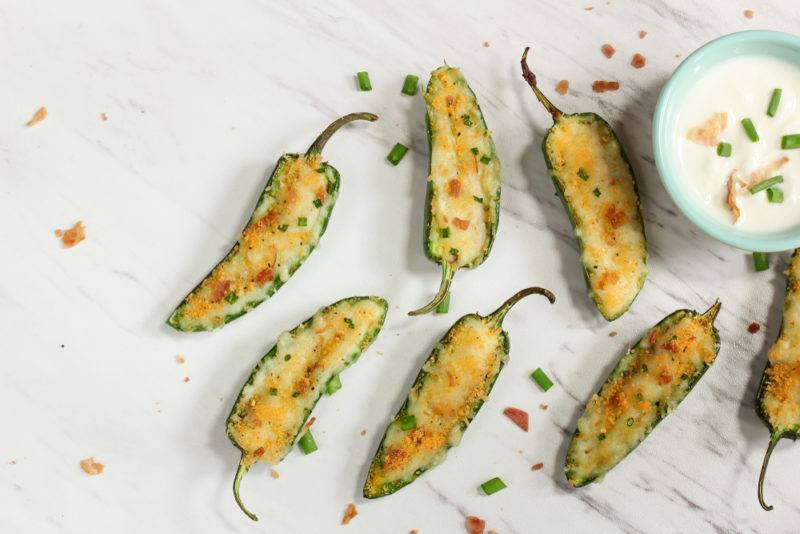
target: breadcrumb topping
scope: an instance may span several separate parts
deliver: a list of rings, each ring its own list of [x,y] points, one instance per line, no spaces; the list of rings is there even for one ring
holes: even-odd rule
[[[89,457],[80,461],[80,468],[88,475],[92,476],[102,474],[104,470],[104,464],[95,461],[93,457]]]

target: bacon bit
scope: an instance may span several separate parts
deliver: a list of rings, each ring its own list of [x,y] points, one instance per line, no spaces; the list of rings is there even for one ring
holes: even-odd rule
[[[752,19],[754,15],[754,11],[749,9],[748,9],[744,11],[744,17],[748,19]]]
[[[596,80],[592,85],[592,90],[597,93],[600,93],[618,90],[620,85],[618,81],[612,81]]]
[[[677,353],[679,349],[678,344],[672,339],[662,345],[662,347],[670,352],[675,353]]]
[[[305,428],[306,430],[310,428],[315,423],[316,419],[315,415],[314,417],[313,415],[308,421],[305,426]]]
[[[82,221],[78,220],[71,228],[64,230],[58,229],[54,231],[56,236],[60,237],[64,248],[70,248],[74,246],[85,239],[85,228],[83,225]]]
[[[256,457],[260,457],[264,454],[265,450],[264,447],[258,447],[253,453],[254,456]]]
[[[546,404],[541,404],[540,403],[539,408],[544,411],[548,409],[549,406]]]
[[[219,302],[228,294],[231,282],[227,280],[223,280],[216,283],[212,292],[211,302]]]
[[[488,41],[484,41],[483,43],[483,47],[487,48],[490,47],[490,43]]]
[[[544,465],[542,462],[538,462],[540,463],[533,464],[531,468],[532,471],[537,471],[542,469]]]
[[[646,57],[639,53],[635,53],[632,58],[631,63],[632,66],[637,69],[640,69],[644,67],[646,63]]]
[[[485,521],[475,516],[468,516],[466,519],[466,526],[468,534],[483,534],[485,527]]]
[[[653,345],[656,343],[658,336],[658,332],[654,329],[650,334],[648,340],[651,345]]]
[[[26,127],[31,127],[47,118],[48,114],[46,107],[42,106],[36,111],[30,120],[26,123]]]
[[[760,331],[761,327],[759,323],[756,322],[752,322],[748,327],[747,329],[749,333],[754,334]]]
[[[316,198],[321,201],[324,201],[326,197],[326,191],[325,187],[321,186],[317,189],[316,194]]]
[[[669,369],[665,368],[664,367],[658,376],[658,382],[663,385],[671,383],[674,377],[673,376]]]
[[[606,58],[610,58],[614,55],[616,51],[614,47],[607,43],[601,46],[601,50],[603,54],[604,54]]]
[[[737,170],[734,170],[729,177],[727,184],[727,188],[726,203],[732,213],[734,224],[740,216],[740,210],[736,202],[736,197],[737,187],[741,187],[745,185],[744,181],[741,178]]]
[[[274,273],[271,267],[267,267],[256,274],[255,280],[258,284],[262,285],[265,283],[274,279]]]
[[[642,39],[647,35],[647,32],[643,30],[640,30],[638,33],[639,38]]]
[[[564,95],[568,92],[569,88],[569,81],[567,80],[561,80],[555,85],[555,90],[558,94],[563,95]]]
[[[185,361],[186,361],[184,357],[180,355],[176,355],[175,358],[176,363],[181,364],[185,363]]]
[[[622,210],[617,210],[613,204],[607,208],[605,212],[605,216],[608,221],[613,229],[617,229],[623,225],[627,222],[627,214]]]
[[[453,224],[458,228],[462,230],[466,230],[469,228],[470,224],[469,220],[464,220],[457,217],[456,216],[453,220]]]
[[[789,157],[783,156],[778,159],[768,164],[762,166],[758,168],[750,174],[750,180],[748,186],[752,186],[761,181],[772,176],[785,164],[789,161]]]
[[[86,474],[91,476],[96,475],[102,474],[104,468],[103,464],[95,461],[93,457],[89,457],[80,461],[80,467]]]
[[[717,146],[721,132],[725,130],[728,118],[727,113],[717,112],[711,115],[699,126],[693,127],[688,131],[687,136],[688,140],[704,146]]]
[[[280,473],[274,469],[270,469],[270,475],[273,479],[277,479],[280,477]]]
[[[612,331],[607,335],[610,337],[616,337],[618,334],[618,332],[616,331]]]
[[[347,505],[343,518],[341,522],[342,525],[347,525],[358,513],[355,504],[351,503]]]
[[[451,197],[457,197],[460,195],[461,187],[461,182],[457,179],[453,179],[448,182],[447,187],[448,192]]]
[[[187,383],[190,382],[190,377],[186,376],[183,381],[185,382],[183,383]]]
[[[508,407],[503,410],[503,414],[507,416],[511,421],[524,431],[528,433],[529,427],[529,414],[525,411],[512,407]]]
[[[106,121],[108,120],[108,115],[104,112],[100,114],[100,119],[105,122]]]

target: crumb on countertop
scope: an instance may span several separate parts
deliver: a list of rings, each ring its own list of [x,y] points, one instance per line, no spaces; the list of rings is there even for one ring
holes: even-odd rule
[[[749,9],[748,9],[743,12],[744,17],[748,19],[752,19],[754,15],[754,11]]]
[[[537,471],[542,469],[544,465],[542,462],[538,462],[540,463],[533,464],[531,468],[532,471]]]
[[[190,382],[190,377],[186,376],[185,378],[184,376],[184,383],[186,383]]]
[[[596,80],[592,85],[592,90],[597,93],[601,93],[610,91],[614,91],[618,90],[620,85],[618,81],[614,81]]]
[[[747,329],[749,333],[754,334],[760,331],[761,327],[759,323],[756,322],[752,322],[748,327]]]
[[[100,115],[100,119],[105,122],[106,121],[108,120],[108,115],[104,112],[103,111]]]
[[[61,239],[64,248],[70,248],[74,246],[85,239],[85,228],[83,225],[82,221],[78,220],[71,228],[65,230],[59,229],[54,230],[54,234]]]
[[[607,335],[610,337],[616,337],[618,334],[618,332],[616,331],[612,331]]]
[[[185,363],[186,360],[185,359],[182,355],[176,355],[175,358],[176,363],[181,364]]]
[[[101,463],[95,461],[93,457],[89,457],[80,461],[80,467],[86,474],[91,476],[98,475],[102,473],[104,469],[104,465]]]
[[[484,520],[475,516],[466,516],[466,526],[468,534],[484,534],[485,524],[486,524]]]
[[[606,43],[601,46],[601,50],[604,56],[609,59],[614,55],[616,51],[614,47],[610,44]]]
[[[365,436],[367,432],[367,430],[366,429],[362,429],[360,433],[361,436]]]
[[[305,429],[307,430],[311,428],[311,427],[315,422],[316,421],[316,417],[314,416],[312,416],[307,422],[305,425]]]
[[[638,33],[639,38],[642,39],[647,35],[647,32],[643,30],[640,30]]]
[[[280,477],[280,473],[276,470],[274,469],[270,469],[270,475],[273,479],[277,479]]]
[[[26,123],[26,127],[31,127],[43,121],[48,116],[48,112],[46,107],[42,106],[35,112],[30,120]]]
[[[347,525],[358,513],[355,504],[351,503],[347,505],[347,506],[343,517],[341,521],[341,525]]]
[[[632,58],[631,65],[635,68],[640,69],[644,67],[646,63],[646,59],[645,56],[639,53],[635,53]]]
[[[482,46],[486,48],[490,47],[490,43],[488,41],[484,41],[482,45]]]
[[[569,81],[567,80],[560,80],[556,85],[555,90],[558,94],[563,95],[567,93],[569,89]]]
[[[540,404],[539,407],[540,410],[545,410],[550,407],[546,404]]]
[[[590,11],[594,9],[593,6],[589,6],[584,8],[585,11]]]

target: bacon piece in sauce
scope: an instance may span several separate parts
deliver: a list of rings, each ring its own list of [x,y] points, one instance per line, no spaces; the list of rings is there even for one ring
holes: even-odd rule
[[[503,412],[511,421],[524,431],[528,433],[529,427],[529,414],[526,412],[517,408],[511,407],[507,407]]]
[[[726,129],[728,116],[723,112],[716,112],[711,115],[699,126],[694,127],[689,130],[687,134],[687,139],[695,143],[705,146],[717,146],[720,134]]]

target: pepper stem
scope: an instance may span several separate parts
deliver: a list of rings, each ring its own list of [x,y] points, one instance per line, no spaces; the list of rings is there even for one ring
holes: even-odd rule
[[[721,307],[721,302],[717,299],[714,304],[705,312],[701,315],[704,317],[707,317],[712,324],[715,320]]]
[[[449,262],[445,261],[442,262],[442,277],[439,289],[433,300],[426,305],[416,310],[408,312],[408,315],[414,316],[428,313],[437,307],[445,298],[449,290],[454,272]]]
[[[254,521],[258,521],[257,516],[248,510],[243,503],[240,497],[239,490],[240,484],[242,479],[249,469],[249,466],[245,464],[245,456],[243,454],[236,472],[233,484],[233,490],[235,501],[248,518]]]
[[[774,507],[765,503],[763,495],[763,486],[769,461],[772,453],[776,445],[780,438],[773,435],[771,438],[763,460],[763,462],[758,481],[758,499],[761,506],[765,511],[771,511]]]
[[[543,295],[553,304],[556,299],[552,292],[546,289],[539,287],[528,287],[518,292],[507,300],[496,310],[488,316],[490,318],[499,326],[510,309],[518,302],[522,299],[530,295],[535,294]]]
[[[374,121],[378,119],[377,115],[366,112],[358,112],[343,116],[333,122],[318,136],[306,152],[306,156],[309,157],[321,153],[324,147],[333,134],[343,126],[353,121],[360,120]]]
[[[534,92],[537,98],[551,115],[555,122],[563,113],[555,106],[554,106],[538,87],[535,74],[529,69],[527,62],[527,57],[530,47],[526,47],[521,59],[522,75],[523,77]]]

